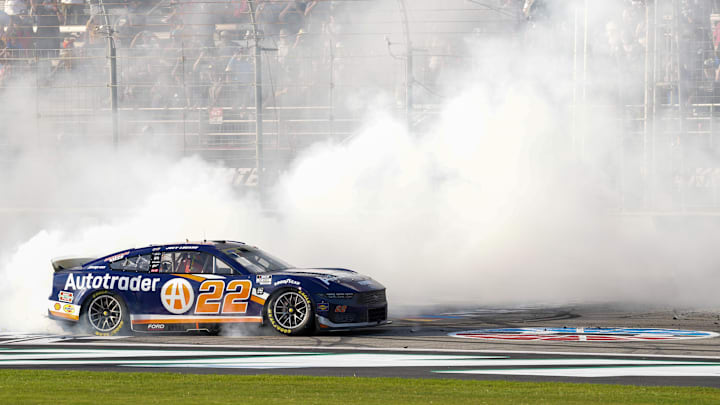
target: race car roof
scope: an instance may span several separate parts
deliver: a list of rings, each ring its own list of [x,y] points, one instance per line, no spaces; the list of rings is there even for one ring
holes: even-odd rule
[[[189,249],[202,251],[223,250],[235,248],[243,246],[247,246],[244,242],[221,240],[193,242],[188,241],[171,244],[159,244],[127,249],[112,253],[89,262],[85,265],[97,262],[113,262],[127,256],[137,254],[146,254],[152,251],[173,251]]]
[[[157,247],[180,246],[196,246],[200,245],[209,246],[213,246],[221,250],[227,248],[231,248],[241,246],[247,246],[244,242],[237,241],[223,240],[204,240],[202,241],[188,241],[175,243],[153,244],[146,247]]]

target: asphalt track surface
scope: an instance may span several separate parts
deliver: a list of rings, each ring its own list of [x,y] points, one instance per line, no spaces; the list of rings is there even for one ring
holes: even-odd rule
[[[117,338],[100,338],[85,336],[0,333],[0,367],[110,371],[156,371],[211,374],[268,374],[334,376],[477,379],[485,380],[554,381],[643,385],[720,386],[720,311],[696,311],[690,312],[622,310],[605,307],[578,307],[490,308],[470,309],[446,308],[429,311],[415,310],[416,315],[396,317],[392,324],[370,329],[329,333],[302,337],[287,337],[276,334],[268,327],[233,331],[220,336],[209,336],[201,334],[155,335],[148,334]],[[710,332],[709,337],[686,339],[626,338],[606,340],[582,332],[592,328],[655,328]],[[499,328],[532,328],[539,333],[530,340],[474,339],[456,337],[452,333]],[[562,327],[568,333],[550,333]]]

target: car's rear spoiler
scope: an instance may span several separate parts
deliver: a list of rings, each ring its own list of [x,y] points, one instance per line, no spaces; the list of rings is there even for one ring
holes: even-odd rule
[[[92,258],[60,258],[52,260],[52,264],[54,269],[54,271],[58,271],[80,266],[96,259]]]

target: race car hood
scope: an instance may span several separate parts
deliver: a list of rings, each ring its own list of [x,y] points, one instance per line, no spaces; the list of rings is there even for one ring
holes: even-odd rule
[[[273,273],[273,275],[294,277],[310,277],[318,280],[326,286],[330,286],[331,282],[356,291],[371,291],[386,288],[376,281],[369,277],[348,269],[330,268],[318,268],[304,269],[294,268],[292,269],[286,269],[279,272]]]

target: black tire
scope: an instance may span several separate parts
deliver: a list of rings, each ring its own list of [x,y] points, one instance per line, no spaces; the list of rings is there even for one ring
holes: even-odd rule
[[[270,325],[277,331],[282,334],[289,335],[299,335],[311,332],[314,326],[314,313],[311,300],[307,294],[301,290],[293,289],[286,289],[273,294],[266,307],[266,315]]]
[[[126,305],[120,297],[108,291],[96,291],[85,300],[81,313],[81,324],[84,330],[98,336],[103,336],[126,335],[130,333],[130,329],[128,319],[129,317]]]

